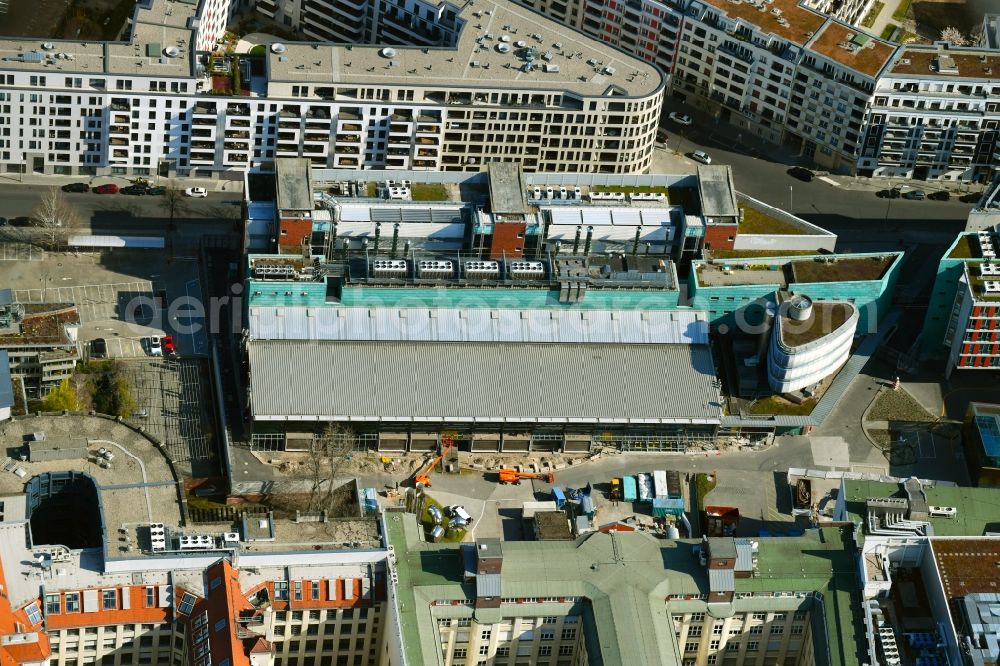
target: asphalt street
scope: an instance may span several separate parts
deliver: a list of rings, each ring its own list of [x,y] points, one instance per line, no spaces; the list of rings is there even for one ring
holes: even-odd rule
[[[114,234],[137,234],[162,233],[169,221],[162,196],[132,196],[119,194],[63,193],[66,199],[76,211],[80,222],[77,233]],[[241,216],[240,193],[210,192],[206,198],[185,198],[181,209],[174,220],[179,233],[220,233],[232,228],[232,222]],[[42,196],[49,190],[48,186],[0,182],[0,216],[10,218],[31,215],[38,205]]]

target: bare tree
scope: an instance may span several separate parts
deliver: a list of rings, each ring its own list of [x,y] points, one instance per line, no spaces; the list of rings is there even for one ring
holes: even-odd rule
[[[45,243],[49,249],[54,249],[65,242],[69,228],[79,225],[79,217],[75,208],[67,201],[58,187],[52,186],[42,197],[39,204],[33,212],[31,217],[35,226],[44,230]]]
[[[968,44],[968,40],[959,29],[953,26],[949,26],[940,31],[940,40],[949,42],[955,46],[964,46]]]
[[[174,180],[170,180],[167,184],[164,193],[164,205],[169,215],[169,219],[168,230],[173,230],[174,226],[175,216],[182,211],[184,204],[184,196],[183,191]]]
[[[355,438],[352,429],[340,424],[329,424],[318,439],[314,440],[306,464],[311,484],[308,504],[310,510],[333,510],[334,491],[334,480],[338,477],[343,466],[347,461],[352,450]]]

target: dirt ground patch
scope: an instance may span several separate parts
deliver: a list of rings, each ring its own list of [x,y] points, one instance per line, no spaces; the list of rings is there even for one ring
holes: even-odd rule
[[[985,13],[989,10],[996,11],[995,0],[985,0],[943,1],[923,0],[912,2],[911,7],[912,15],[916,22],[920,32],[929,35],[939,35],[940,31],[951,26],[958,28],[963,34],[967,35],[982,24]]]
[[[68,3],[63,0],[37,0],[33,2],[10,3],[9,10],[5,15],[0,15],[0,33],[7,36],[90,40],[116,40],[135,6],[137,0],[73,0]]]

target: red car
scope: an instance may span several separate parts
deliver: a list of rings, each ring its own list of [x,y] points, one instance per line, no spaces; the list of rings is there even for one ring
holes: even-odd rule
[[[103,184],[105,185],[100,185],[93,188],[93,192],[99,194],[114,194],[118,193],[119,189],[117,185],[113,184]]]
[[[176,353],[175,343],[171,335],[164,335],[162,338],[162,345],[164,353],[171,355]]]

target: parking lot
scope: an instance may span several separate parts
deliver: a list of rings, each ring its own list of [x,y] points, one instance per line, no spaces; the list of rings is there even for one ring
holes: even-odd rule
[[[202,302],[202,297],[196,261],[176,259],[170,263],[161,253],[147,253],[141,250],[120,250],[90,253],[46,253],[23,244],[9,242],[0,244],[0,257],[19,257],[17,261],[0,261],[0,287],[12,287],[16,301],[23,303],[57,302],[76,303],[82,323],[78,336],[86,353],[92,340],[102,338],[107,341],[108,355],[113,358],[140,358],[148,356],[148,337],[172,334],[180,356],[200,356],[207,353],[207,338],[200,310],[192,309],[184,302]]]

